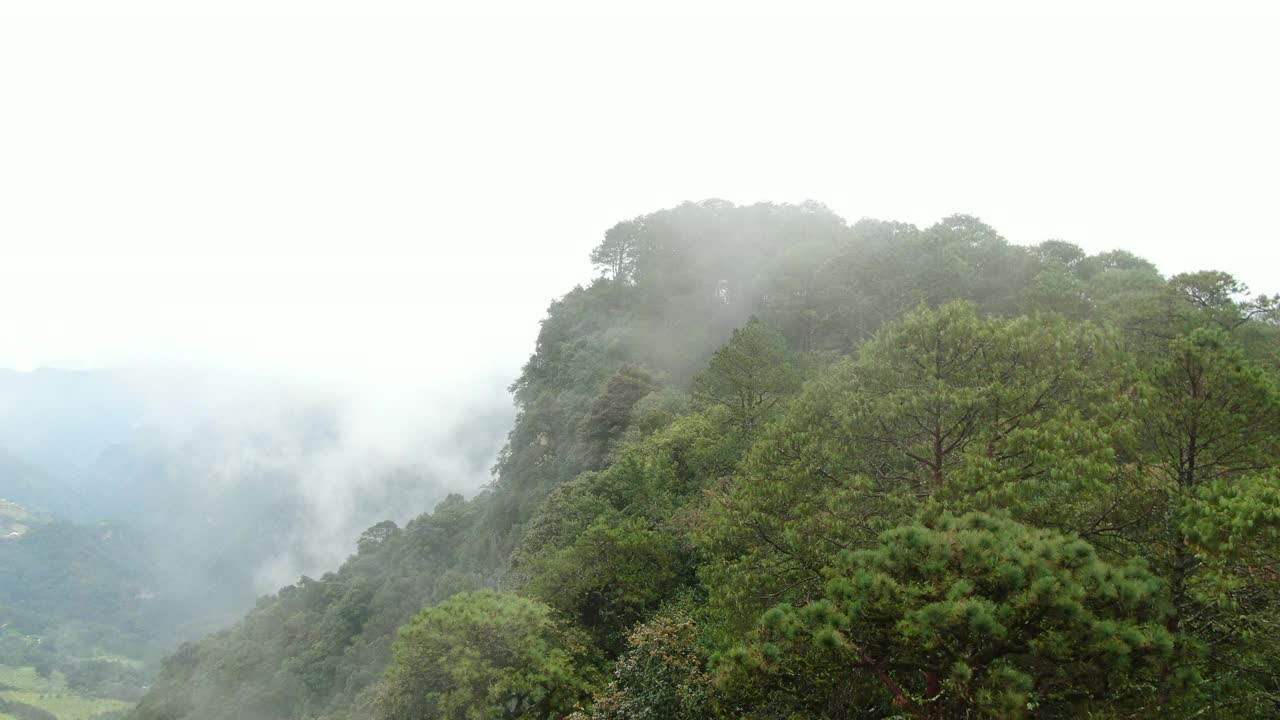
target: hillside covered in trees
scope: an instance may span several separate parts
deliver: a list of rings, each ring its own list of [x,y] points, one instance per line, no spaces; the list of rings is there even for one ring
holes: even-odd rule
[[[179,649],[131,717],[137,720],[572,718],[602,720],[725,718],[1262,718],[1280,715],[1280,324],[1276,297],[1253,297],[1226,273],[1205,272],[1163,277],[1152,264],[1122,250],[1092,255],[1065,241],[1015,246],[976,218],[953,215],[928,228],[870,219],[850,224],[819,204],[738,206],[713,199],[647,215],[613,226],[592,255],[601,277],[551,303],[533,355],[512,387],[519,412],[488,489],[471,499],[454,495],[401,528],[389,522],[369,527],[341,569],[282,588],[231,628]]]
[[[0,720],[30,720],[14,709],[19,704],[69,720],[114,720],[137,703],[158,674],[161,660],[186,642],[228,626],[253,606],[256,597],[306,573],[315,574],[340,563],[363,528],[388,518],[402,523],[457,489],[481,484],[509,426],[513,411],[499,389],[458,403],[469,412],[433,410],[448,417],[431,428],[408,430],[405,423],[384,422],[404,437],[372,447],[360,438],[374,435],[355,420],[374,415],[355,395],[266,376],[150,369],[62,370],[44,368],[26,372],[0,370],[0,702]]]

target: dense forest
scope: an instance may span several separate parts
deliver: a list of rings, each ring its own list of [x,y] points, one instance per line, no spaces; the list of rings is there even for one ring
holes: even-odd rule
[[[237,625],[179,649],[131,716],[135,720],[575,718],[605,720],[724,718],[1260,718],[1280,715],[1280,314],[1276,297],[1252,296],[1227,273],[1203,272],[1164,277],[1149,262],[1121,250],[1092,255],[1063,240],[1018,247],[974,217],[951,216],[928,228],[869,219],[850,224],[820,204],[739,206],[710,199],[639,217],[611,228],[591,256],[601,276],[551,303],[533,354],[512,387],[518,414],[488,488],[471,499],[453,495],[402,527],[388,521],[369,527],[341,568],[266,595]]]

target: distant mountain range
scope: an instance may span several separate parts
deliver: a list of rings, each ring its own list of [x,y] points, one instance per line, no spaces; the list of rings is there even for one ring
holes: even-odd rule
[[[0,500],[8,500],[38,512],[48,513],[70,519],[84,518],[84,507],[81,498],[64,483],[10,453],[0,446]]]
[[[96,370],[78,371],[43,368],[30,372],[0,369],[0,446],[14,456],[57,476],[68,477],[92,464],[104,449],[125,439],[145,414],[145,396],[138,390],[145,376],[135,371],[117,370]]]
[[[509,403],[486,400],[402,436],[398,444],[369,443],[365,423],[379,420],[377,409],[352,410],[356,400],[319,387],[300,387],[261,377],[130,370],[78,371],[43,369],[30,372],[0,370],[0,666],[57,668],[69,678],[93,677],[76,690],[91,698],[133,699],[151,675],[151,669],[123,671],[93,659],[102,655],[152,663],[180,643],[228,624],[262,593],[331,566],[352,552],[363,530],[385,519],[404,520],[430,508],[451,490],[476,490],[486,477],[513,413]],[[430,417],[431,397],[413,398]]]

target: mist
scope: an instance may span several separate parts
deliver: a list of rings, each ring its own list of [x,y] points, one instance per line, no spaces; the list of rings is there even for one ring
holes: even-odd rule
[[[1225,332],[1257,377],[1273,377],[1280,351],[1280,296],[1274,296],[1280,239],[1272,214],[1280,189],[1279,13],[1260,1],[1080,3],[1055,8],[982,0],[960,12],[951,3],[653,2],[634,7],[556,0],[531,8],[504,0],[464,4],[337,0],[17,2],[0,8],[0,674],[0,716],[15,698],[76,696],[102,704],[94,720],[362,717],[387,690],[399,630],[446,601],[530,603],[585,634],[564,645],[591,649],[571,702],[590,710],[634,637],[677,605],[729,628],[762,627],[744,608],[768,588],[749,552],[783,569],[802,556],[810,578],[769,591],[800,608],[844,560],[817,555],[807,516],[867,507],[866,528],[836,528],[839,548],[873,548],[880,533],[936,521],[909,498],[883,512],[845,478],[912,472],[911,429],[864,431],[910,404],[883,403],[862,381],[912,371],[908,328],[957,327],[1037,350],[1009,360],[1010,388],[1050,377],[1088,377],[1025,415],[1051,424],[1025,443],[1061,441],[1062,455],[1035,478],[1001,466],[1010,489],[1097,472],[1088,490],[1056,484],[1054,492],[1105,508],[1094,518],[1062,501],[1017,510],[945,482],[939,429],[933,477],[911,480],[940,509],[1000,515],[1051,529],[1088,535],[1111,512],[1133,513],[1127,549],[1105,553],[1158,565],[1154,519],[1185,516],[1174,504],[1143,514],[1128,505],[1185,495],[1133,484],[1112,503],[1107,493],[1164,462],[1155,413],[1142,403],[1162,385],[1166,340]],[[1247,466],[1280,473],[1280,399],[1232,432],[1261,448]],[[793,553],[740,530],[734,513],[770,498]],[[997,448],[1002,409],[997,401],[963,430]],[[972,403],[1002,398],[989,366],[967,375]],[[995,467],[960,443],[952,460],[974,484]],[[786,465],[782,429],[830,454]],[[689,644],[689,678],[712,677],[704,651],[724,636]],[[1092,352],[1115,343],[1128,364],[1104,367]],[[947,701],[977,695],[929,687],[911,695]],[[835,673],[798,696],[854,686]],[[1177,560],[1204,538],[1163,547]],[[749,711],[752,697],[717,705]]]
[[[374,2],[364,13],[337,3],[188,3],[159,14],[145,2],[127,6],[133,14],[104,19],[67,3],[68,18],[34,7],[0,25],[0,135],[6,144],[0,170],[0,306],[6,330],[0,365],[17,368],[162,366],[262,370],[373,385],[452,374],[480,365],[512,378],[529,352],[546,303],[592,275],[585,256],[617,221],[694,198],[718,197],[737,202],[822,200],[845,218],[892,218],[924,225],[955,212],[974,213],[1022,245],[1058,237],[1095,252],[1123,247],[1149,258],[1167,273],[1222,266],[1261,291],[1280,252],[1267,208],[1277,189],[1273,169],[1280,161],[1280,103],[1266,91],[1278,59],[1272,18],[1249,16],[1245,3],[1214,16],[1183,9],[1149,16],[1096,16],[1097,6],[970,16],[840,12],[815,3],[792,15],[755,6],[736,16],[664,16],[671,8],[528,17]]]
[[[32,373],[5,373],[0,379],[6,402],[0,406],[0,429],[7,451],[48,471],[76,497],[66,514],[81,522],[116,521],[153,534],[160,560],[178,567],[198,555],[212,562],[244,565],[239,572],[253,581],[231,593],[244,603],[246,590],[267,593],[306,574],[317,574],[342,563],[365,528],[385,519],[401,523],[429,509],[448,493],[473,494],[485,484],[513,414],[503,377],[489,377],[458,387],[408,385],[394,389],[300,381],[264,374],[162,371],[62,372],[43,370]],[[209,567],[190,568],[193,578],[203,575],[208,583]],[[218,538],[246,532],[254,542]]]

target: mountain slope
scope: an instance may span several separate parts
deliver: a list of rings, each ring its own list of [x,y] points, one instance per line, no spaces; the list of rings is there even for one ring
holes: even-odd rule
[[[25,506],[35,511],[70,518],[79,517],[83,511],[83,503],[76,493],[63,483],[20,459],[0,447],[0,497]]]
[[[604,276],[552,303],[532,357],[512,387],[519,412],[489,489],[469,500],[455,496],[403,527],[374,525],[339,571],[282,588],[233,627],[179,650],[133,715],[141,720],[401,717],[427,706],[444,718],[490,713],[546,718],[594,705],[593,717],[886,717],[899,710],[923,718],[988,712],[1012,717],[1041,702],[1046,717],[1110,713],[1107,703],[1181,714],[1219,692],[1219,716],[1267,716],[1269,644],[1218,644],[1190,619],[1212,616],[1199,592],[1237,567],[1227,555],[1205,555],[1193,582],[1186,548],[1240,547],[1205,530],[1169,537],[1167,519],[1191,512],[1178,494],[1159,482],[1187,404],[1178,401],[1175,359],[1220,370],[1225,395],[1255,400],[1214,421],[1258,429],[1246,453],[1234,446],[1217,455],[1222,481],[1247,489],[1200,508],[1211,518],[1273,491],[1263,472],[1280,461],[1265,433],[1280,427],[1274,299],[1245,299],[1229,276],[1205,272],[1165,279],[1149,263],[1121,251],[1091,256],[1064,242],[1017,247],[974,218],[956,215],[926,229],[866,219],[850,226],[818,204],[736,206],[711,200],[639,217],[612,228],[593,255]],[[559,648],[614,679],[551,708],[553,684],[495,699],[458,690],[466,678],[422,659],[423,648],[396,634],[407,623],[479,633],[521,632],[466,616],[467,598],[504,608],[502,596],[457,594],[494,586],[537,600],[590,640],[590,649]],[[1051,633],[1007,648],[981,644],[987,615],[1035,605],[1030,599],[966,600],[976,588],[1017,582],[1015,570],[1046,578],[1080,603]],[[999,548],[1010,567],[1043,551],[1045,564],[991,574],[986,567],[938,565],[958,574],[911,579],[914,567],[931,567],[928,551],[968,545]],[[523,680],[506,649],[467,660],[490,689]],[[923,596],[858,596],[846,575],[889,587],[916,582]],[[881,667],[847,640],[857,634],[911,668]],[[918,647],[941,649],[935,631],[955,638],[945,676]],[[918,646],[875,631],[918,622]],[[1193,684],[1171,670],[1173,658],[1204,668]],[[1259,622],[1239,632],[1265,632],[1264,595],[1249,595]],[[846,607],[876,608],[862,628]],[[1244,670],[1204,663],[1218,651]],[[970,618],[962,628],[935,630],[947,617]],[[1076,669],[1073,679],[1045,673],[1059,663]],[[1122,636],[1123,648],[1086,637]],[[896,547],[925,553],[904,563]],[[455,595],[448,608],[414,615]],[[1203,492],[1236,492],[1205,481]]]

